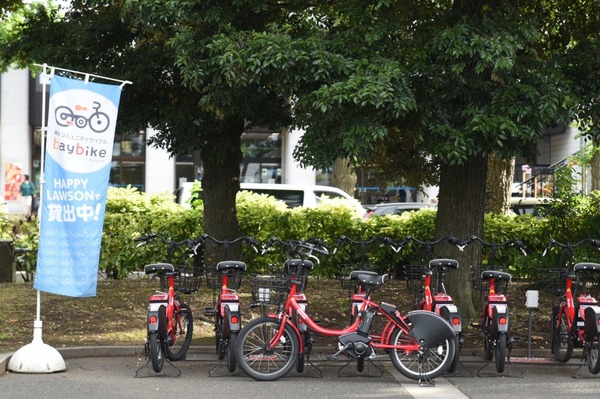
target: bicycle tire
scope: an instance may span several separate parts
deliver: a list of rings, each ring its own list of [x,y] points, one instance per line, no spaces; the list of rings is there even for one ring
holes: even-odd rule
[[[455,352],[454,357],[448,368],[447,372],[449,373],[453,373],[457,369],[458,365],[460,362],[460,335],[456,334],[454,340],[455,338]]]
[[[162,371],[164,364],[163,346],[160,338],[158,332],[154,331],[148,334],[148,339],[150,350],[150,354],[152,366],[153,370],[158,373]]]
[[[170,337],[171,339],[166,346],[166,352],[168,360],[175,361],[185,359],[186,355],[191,343],[193,334],[193,319],[192,312],[188,305],[181,302],[179,312],[173,315],[176,321],[176,330]]]
[[[574,347],[568,329],[568,323],[566,317],[566,312],[562,312],[559,321],[559,307],[557,306],[553,308],[551,326],[551,349],[557,361],[564,363],[570,360]]]
[[[389,350],[389,354],[394,367],[402,374],[406,377],[413,380],[420,380],[424,377],[433,379],[441,375],[447,371],[454,356],[455,350],[455,342],[454,338],[450,338],[436,346],[431,348],[424,348],[424,352],[420,353],[413,351],[402,352],[398,350],[394,349]],[[391,335],[390,345],[398,345],[403,342],[412,344],[413,338],[405,334],[400,328],[396,327]],[[418,360],[422,357],[427,360],[423,363]]]
[[[237,364],[235,356],[235,351],[234,349],[237,341],[238,333],[233,331],[230,335],[226,346],[227,346],[226,353],[227,351],[227,367],[228,371],[233,373],[236,369]]]
[[[507,341],[507,337],[506,333],[499,333],[498,339],[496,340],[495,351],[495,357],[496,371],[501,374],[505,368],[506,355]]]
[[[221,360],[225,357],[225,348],[222,330],[223,319],[218,313],[215,317],[215,351],[218,359]]]
[[[596,334],[591,342],[586,343],[587,358],[588,368],[591,374],[598,374],[600,371],[600,357],[599,348],[600,338],[600,334]]]
[[[235,348],[236,361],[242,371],[251,378],[261,381],[274,381],[286,375],[297,362],[299,344],[297,335],[293,328],[286,324],[283,334],[276,347],[272,350],[265,350],[271,339],[278,331],[280,327],[280,319],[264,316],[252,320],[243,327],[239,333]]]

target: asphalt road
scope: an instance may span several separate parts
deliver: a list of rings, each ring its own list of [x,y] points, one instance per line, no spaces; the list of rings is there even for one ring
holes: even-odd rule
[[[315,361],[317,368],[308,366],[305,373],[299,374],[293,370],[284,378],[273,382],[257,382],[239,372],[229,373],[221,366],[210,372],[217,365],[213,354],[189,354],[187,360],[165,366],[164,374],[155,374],[142,356],[127,353],[122,356],[84,357],[64,358],[68,371],[49,374],[34,374],[8,373],[0,376],[0,397],[13,399],[50,398],[73,399],[165,398],[182,397],[265,399],[297,396],[322,399],[335,398],[393,398],[398,399],[439,397],[446,399],[478,398],[509,399],[521,398],[544,399],[559,397],[572,397],[583,399],[600,397],[600,376],[591,376],[585,367],[576,372],[580,360],[574,359],[566,365],[545,361],[531,362],[535,359],[515,359],[501,375],[495,372],[493,365],[484,368],[479,358],[466,358],[456,375],[435,379],[435,386],[420,386],[418,382],[407,379],[399,374],[385,358],[374,363],[377,367],[369,365],[363,373],[357,373],[351,366],[342,371],[343,363],[337,362]]]

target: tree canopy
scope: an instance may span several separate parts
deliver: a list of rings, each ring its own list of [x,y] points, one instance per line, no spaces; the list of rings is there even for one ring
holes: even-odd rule
[[[546,0],[533,3],[523,0],[445,0],[428,2],[409,0],[346,0],[308,3],[304,0],[221,0],[217,1],[163,0],[75,0],[64,14],[35,4],[4,28],[0,42],[0,61],[5,67],[15,62],[22,66],[44,62],[79,70],[90,70],[134,82],[122,98],[120,124],[123,131],[151,126],[160,132],[151,140],[175,154],[199,150],[205,167],[206,229],[217,237],[235,233],[235,193],[239,187],[240,135],[251,126],[300,128],[306,131],[294,154],[304,166],[329,166],[337,158],[347,158],[357,163],[378,161],[396,175],[412,172],[416,180],[439,175],[440,197],[436,234],[463,236],[482,233],[486,160],[490,154],[505,158],[528,153],[547,128],[576,117],[593,137],[597,136],[599,74],[598,17],[593,0]],[[456,277],[463,282],[469,265],[479,261],[476,252],[458,255],[466,266]]]

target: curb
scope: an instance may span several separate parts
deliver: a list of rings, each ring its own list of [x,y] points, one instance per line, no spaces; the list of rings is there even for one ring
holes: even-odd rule
[[[126,346],[94,346],[70,347],[56,348],[64,359],[81,358],[108,357],[136,356],[143,355],[144,345],[130,345]],[[533,349],[530,358],[527,349],[516,349],[511,352],[511,359],[516,363],[521,363],[547,365],[560,365],[564,363],[558,362],[552,358],[549,350],[543,349]],[[194,360],[207,361],[216,361],[214,354],[215,350],[213,346],[191,346],[188,353],[195,355],[210,355],[208,356],[194,356]],[[483,357],[483,352],[481,348],[463,348],[461,352],[461,361],[470,363],[473,362],[484,362]],[[0,376],[7,372],[9,362],[14,352],[9,352],[5,353],[0,353]],[[320,354],[327,354],[332,351],[332,347],[314,347],[312,352],[317,356]],[[580,363],[580,360],[575,352],[571,361]]]

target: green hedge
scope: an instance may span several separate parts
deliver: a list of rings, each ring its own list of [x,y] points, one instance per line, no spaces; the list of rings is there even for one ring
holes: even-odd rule
[[[436,211],[427,209],[396,216],[375,217],[365,221],[338,200],[328,200],[316,209],[299,208],[289,209],[281,202],[271,197],[242,191],[238,196],[238,216],[241,232],[262,242],[273,236],[283,239],[321,238],[332,247],[341,235],[358,240],[367,240],[376,237],[388,237],[398,240],[409,235],[422,240],[433,239]],[[122,278],[131,272],[143,270],[144,264],[164,260],[165,251],[162,245],[137,246],[133,239],[148,232],[160,233],[177,240],[202,235],[202,203],[194,209],[184,208],[174,203],[171,194],[148,195],[131,188],[109,188],[100,260],[100,270],[114,278]],[[485,215],[485,237],[487,241],[498,242],[510,239],[521,239],[527,247],[528,257],[515,251],[501,252],[502,262],[518,277],[527,276],[536,268],[553,265],[554,255],[540,256],[551,237],[563,242],[574,242],[584,238],[600,238],[600,195],[596,193],[589,196],[575,196],[567,205],[564,201],[551,205],[544,217]],[[33,250],[21,258],[19,265],[30,273],[34,273],[37,248],[37,220],[11,220],[5,215],[0,215],[0,236],[13,238],[18,246]],[[408,246],[397,254],[375,243],[367,249],[367,254],[380,270],[390,272],[399,265],[412,262],[419,256],[416,248]],[[336,274],[338,265],[351,262],[346,251],[338,251],[316,269],[316,275],[329,276]],[[246,259],[251,272],[263,272],[276,261],[274,257],[254,255]],[[579,259],[594,260],[595,253],[583,251]]]

